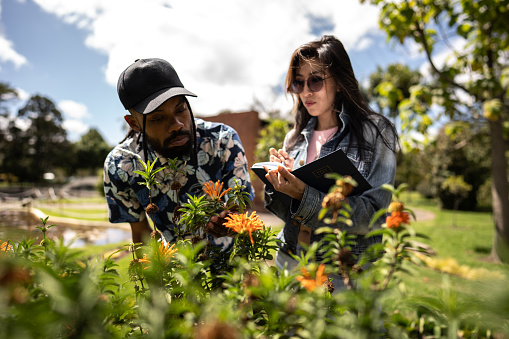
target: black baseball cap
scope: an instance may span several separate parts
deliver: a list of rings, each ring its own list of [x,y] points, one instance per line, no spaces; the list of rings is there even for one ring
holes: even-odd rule
[[[117,91],[121,102],[126,110],[132,109],[139,113],[146,114],[150,113],[156,109],[167,100],[178,95],[184,95],[196,97],[195,94],[185,89],[176,72],[172,65],[163,59],[155,58],[148,59],[138,59],[121,73],[117,85]]]

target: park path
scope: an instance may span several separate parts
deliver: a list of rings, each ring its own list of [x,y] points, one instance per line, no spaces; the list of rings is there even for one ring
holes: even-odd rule
[[[412,209],[416,217],[416,221],[418,222],[425,221],[433,220],[435,218],[435,214],[432,212],[421,209],[418,209],[414,208]]]

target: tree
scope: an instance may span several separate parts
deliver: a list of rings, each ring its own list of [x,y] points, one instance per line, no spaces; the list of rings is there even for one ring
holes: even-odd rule
[[[369,101],[375,103],[379,111],[392,119],[394,124],[396,124],[396,119],[399,115],[398,105],[405,99],[410,97],[410,87],[419,84],[421,75],[418,71],[411,70],[408,66],[401,64],[389,64],[385,70],[378,66],[377,71],[371,74],[369,79],[369,83],[366,91]]]
[[[259,138],[257,141],[254,157],[255,156],[254,162],[258,162],[269,161],[269,149],[274,148],[278,149],[282,148],[284,139],[286,135],[290,129],[290,124],[288,121],[278,118],[276,119],[269,119],[265,127],[261,129]]]
[[[10,114],[7,106],[6,108],[6,104],[10,101],[18,98],[18,94],[17,91],[8,84],[3,82],[0,82],[0,117],[6,117]]]
[[[447,191],[454,196],[454,205],[452,226],[456,226],[456,213],[458,209],[460,201],[467,197],[469,192],[472,190],[472,185],[465,182],[463,176],[450,176],[442,183],[441,188]]]
[[[7,83],[0,82],[0,171],[6,179],[8,181],[17,180],[17,176],[13,174],[11,170],[10,171],[11,164],[7,161],[9,153],[15,154],[19,154],[20,148],[24,147],[24,143],[19,137],[18,129],[15,125],[14,119],[10,116],[9,103],[18,99],[18,92]]]
[[[76,160],[75,169],[83,169],[90,170],[95,175],[96,171],[95,170],[103,167],[105,159],[112,147],[107,143],[97,129],[91,128],[88,132],[81,136],[80,140],[74,144],[76,155]]]
[[[27,149],[23,153],[11,154],[10,163],[17,163],[21,157],[24,163],[17,166],[17,170],[24,175],[20,179],[24,181],[35,182],[42,182],[44,172],[53,170],[58,167],[64,167],[69,160],[67,155],[70,148],[70,144],[67,139],[67,134],[65,130],[62,126],[63,118],[61,113],[50,99],[38,95],[34,95],[28,100],[25,106],[18,111],[18,118],[26,121],[28,126],[26,130],[21,130],[15,131],[21,140],[25,140]],[[19,139],[14,139],[12,143],[20,143]]]
[[[504,136],[504,123],[507,123],[509,115],[509,32],[509,0],[408,0],[404,1],[370,0],[371,3],[381,6],[380,25],[386,32],[389,39],[393,39],[403,44],[406,39],[411,39],[418,44],[426,56],[432,72],[436,77],[435,88],[416,86],[411,89],[411,97],[407,102],[401,103],[400,108],[405,107],[424,120],[430,108],[417,105],[424,102],[437,104],[442,108],[442,112],[452,120],[463,119],[486,123],[489,127],[491,138],[491,163],[493,212],[495,225],[494,242],[491,255],[495,261],[509,262],[509,189],[506,153],[507,148]],[[441,46],[451,57],[441,65],[434,57]]]

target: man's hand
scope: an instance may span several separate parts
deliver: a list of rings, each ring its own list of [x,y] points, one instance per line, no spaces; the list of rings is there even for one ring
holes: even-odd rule
[[[267,173],[265,176],[267,179],[273,186],[275,190],[286,194],[293,198],[298,200],[302,200],[306,184],[301,180],[296,177],[286,168],[282,166],[278,166],[278,168],[273,170],[269,170],[265,165],[264,167]]]
[[[227,221],[226,218],[230,213],[237,213],[231,210],[226,211],[222,211],[219,215],[211,217],[208,223],[204,228],[204,231],[213,236],[217,238],[218,237],[231,236],[235,234],[234,231],[222,225]]]

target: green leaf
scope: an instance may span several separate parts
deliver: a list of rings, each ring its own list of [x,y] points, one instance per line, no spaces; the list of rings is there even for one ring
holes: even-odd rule
[[[386,214],[387,210],[388,209],[384,208],[377,211],[372,217],[368,227],[371,228],[372,228],[374,224],[378,221],[379,218]]]

